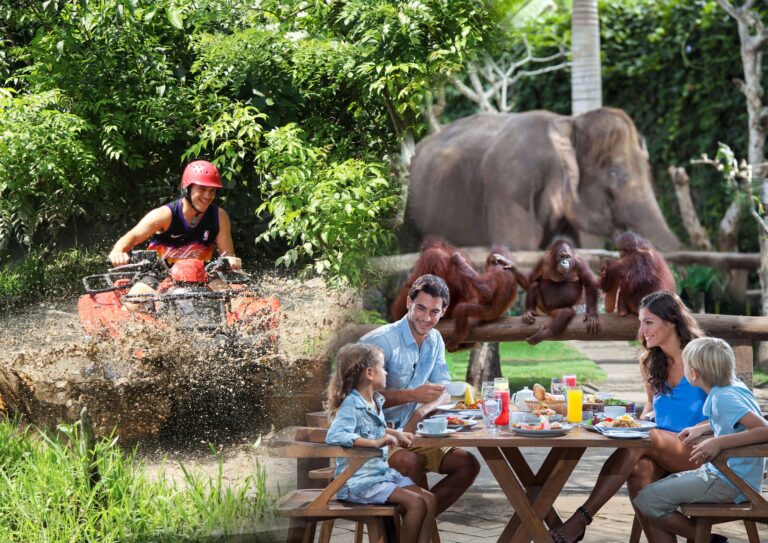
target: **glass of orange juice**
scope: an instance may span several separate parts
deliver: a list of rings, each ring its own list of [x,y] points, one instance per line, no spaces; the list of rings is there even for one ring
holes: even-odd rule
[[[573,423],[580,423],[582,419],[583,390],[579,387],[569,387],[566,392],[567,402],[567,421]]]

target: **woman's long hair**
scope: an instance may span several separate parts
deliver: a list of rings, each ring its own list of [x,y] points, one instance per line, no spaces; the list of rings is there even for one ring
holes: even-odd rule
[[[676,293],[664,290],[649,294],[642,299],[639,308],[645,308],[664,321],[674,324],[681,350],[692,340],[705,335],[688,309]],[[645,338],[640,338],[646,351],[640,355],[640,362],[646,373],[653,395],[667,394],[672,391],[667,382],[669,371],[668,357],[659,346],[648,349]]]
[[[338,352],[336,358],[336,369],[332,377],[327,390],[327,400],[326,411],[330,420],[336,413],[341,404],[349,393],[358,386],[360,376],[365,369],[373,367],[378,360],[383,359],[384,351],[375,345],[356,343],[350,343],[342,347]]]

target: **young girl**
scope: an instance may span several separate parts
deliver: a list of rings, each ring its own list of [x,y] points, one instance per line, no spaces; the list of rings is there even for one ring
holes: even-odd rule
[[[682,503],[741,503],[747,498],[710,462],[724,449],[768,441],[768,422],[764,418],[752,392],[735,375],[735,357],[730,347],[725,341],[715,338],[699,338],[690,342],[683,351],[683,357],[685,376],[691,384],[704,390],[708,395],[702,411],[710,420],[682,430],[678,436],[686,444],[703,435],[714,433],[715,437],[704,440],[693,447],[690,461],[698,463],[708,462],[696,470],[673,474],[646,487],[635,497],[634,504],[641,513],[655,519],[653,525],[654,537],[648,537],[653,542],[676,542],[676,533],[693,541],[695,534],[694,522],[677,511]],[[759,493],[764,469],[764,458],[733,458],[728,460],[729,467]],[[715,535],[711,541],[725,541],[724,537]]]
[[[353,475],[337,493],[338,499],[360,503],[393,503],[401,506],[405,511],[401,529],[401,541],[427,543],[431,540],[436,512],[436,501],[433,494],[415,485],[411,479],[402,475],[387,465],[387,445],[410,446],[412,434],[388,429],[382,412],[383,396],[377,392],[386,388],[386,375],[383,350],[375,346],[366,344],[347,344],[338,351],[336,361],[336,370],[328,389],[328,413],[333,419],[326,438],[326,443],[348,447],[374,447],[383,449],[383,457],[370,459]],[[339,457],[336,469],[336,477],[348,466],[348,460]]]

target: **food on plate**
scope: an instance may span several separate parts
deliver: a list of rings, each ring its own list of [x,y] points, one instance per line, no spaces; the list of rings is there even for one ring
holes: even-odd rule
[[[463,426],[467,426],[472,424],[472,421],[463,418],[450,416],[446,419],[449,425]]]
[[[560,422],[549,423],[549,417],[545,415],[539,416],[539,422],[534,424],[522,423],[512,423],[510,427],[514,428],[526,430],[557,430],[565,428]]]
[[[455,404],[454,409],[461,410],[474,410],[482,408],[482,401],[483,400],[479,399],[474,401],[474,403],[468,404],[463,401],[460,401]]]
[[[464,403],[467,405],[472,405],[476,402],[475,401],[473,396],[472,387],[471,385],[467,385],[465,389]]]
[[[595,426],[605,428],[636,428],[642,426],[635,418],[629,415],[623,415],[615,419],[607,418],[602,421],[595,424]]]
[[[528,399],[524,401],[533,415],[550,415],[557,414],[566,415],[566,406],[565,401],[556,399],[551,401],[541,401],[532,399]]]
[[[622,406],[626,407],[635,403],[627,400],[624,400],[611,398],[609,399],[605,399],[603,403],[607,406]]]

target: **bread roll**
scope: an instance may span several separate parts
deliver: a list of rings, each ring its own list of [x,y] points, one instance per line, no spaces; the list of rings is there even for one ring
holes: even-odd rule
[[[547,394],[546,389],[540,384],[537,383],[533,385],[533,393],[535,398],[540,401],[545,401]]]

